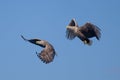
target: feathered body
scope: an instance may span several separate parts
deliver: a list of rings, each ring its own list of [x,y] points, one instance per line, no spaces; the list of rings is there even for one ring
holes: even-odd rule
[[[37,55],[43,62],[47,64],[48,63],[52,62],[56,53],[54,47],[48,42],[44,40],[36,39],[31,39],[29,40],[25,38],[22,36],[21,36],[24,40],[39,46],[43,47],[44,49],[39,53],[36,52]]]
[[[100,30],[97,26],[93,24],[88,22],[83,25],[79,27],[76,21],[74,20],[76,19],[72,19],[68,26],[67,25],[66,35],[67,39],[70,39],[71,40],[75,38],[76,37],[77,37],[81,40],[86,44],[91,45],[92,43],[92,41],[88,38],[96,37],[97,39],[98,40],[99,40],[101,35]]]

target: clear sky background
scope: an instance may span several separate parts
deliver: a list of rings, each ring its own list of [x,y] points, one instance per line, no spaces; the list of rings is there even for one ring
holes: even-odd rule
[[[120,0],[18,0],[0,0],[0,80],[120,80]],[[101,30],[102,35],[100,41],[96,40],[96,38],[92,38],[93,42],[93,46],[84,45],[77,37],[73,40],[69,40],[65,38],[66,27],[72,18],[75,18],[79,25],[82,25],[88,21],[98,26]],[[41,52],[42,48],[24,41],[20,36],[21,35],[29,39],[33,38],[37,38],[49,41],[54,47],[58,55],[55,58],[53,62],[49,64],[45,64],[36,56],[35,52]]]

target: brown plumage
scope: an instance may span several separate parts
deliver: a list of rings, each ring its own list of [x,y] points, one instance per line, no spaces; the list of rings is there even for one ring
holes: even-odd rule
[[[70,39],[71,40],[75,38],[76,37],[77,37],[85,43],[83,44],[86,44],[91,45],[92,43],[92,41],[88,38],[96,37],[97,40],[99,40],[101,36],[100,29],[101,28],[99,28],[95,25],[91,23],[88,22],[83,25],[79,27],[76,21],[75,22],[75,18],[74,20],[73,18],[67,27],[66,34],[67,39]]]
[[[44,40],[36,39],[31,39],[29,40],[25,38],[21,35],[21,36],[24,40],[39,46],[43,47],[44,49],[39,53],[36,52],[37,56],[45,63],[47,64],[48,63],[52,62],[56,53],[54,47],[48,42]]]

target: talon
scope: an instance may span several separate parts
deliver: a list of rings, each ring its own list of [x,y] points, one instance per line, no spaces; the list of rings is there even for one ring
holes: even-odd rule
[[[87,41],[86,40],[82,41],[85,43],[83,44],[87,44]]]

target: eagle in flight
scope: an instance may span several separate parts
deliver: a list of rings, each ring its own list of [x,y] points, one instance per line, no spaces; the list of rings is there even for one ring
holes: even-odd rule
[[[41,60],[42,61],[47,64],[48,63],[52,62],[54,58],[54,57],[56,54],[54,47],[48,42],[44,40],[36,39],[29,39],[29,40],[25,38],[21,35],[21,36],[24,40],[34,44],[42,47],[43,48],[45,48],[39,53],[36,52],[37,55]]]
[[[84,44],[91,45],[92,44],[92,40],[91,40],[88,38],[96,37],[97,40],[99,40],[101,36],[100,30],[101,32],[100,28],[99,28],[95,25],[89,22],[88,22],[83,25],[79,27],[75,19],[73,18],[69,24],[66,28],[67,28],[66,32],[66,36],[68,40],[69,38],[71,40],[75,38],[76,37],[78,37],[80,40],[84,42]]]

